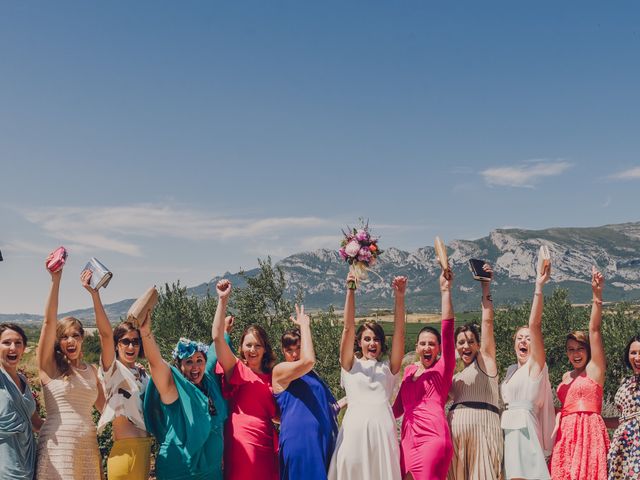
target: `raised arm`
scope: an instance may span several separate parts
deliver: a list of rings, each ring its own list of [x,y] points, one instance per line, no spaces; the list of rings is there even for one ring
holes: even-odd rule
[[[49,295],[46,302],[44,318],[40,337],[37,348],[37,357],[40,379],[43,383],[47,383],[51,378],[55,378],[57,371],[55,361],[55,350],[57,319],[59,291],[62,273],[62,269],[55,272],[49,272],[51,276],[51,285]],[[53,255],[48,255],[45,265],[50,259]]]
[[[151,313],[149,312],[145,321],[139,328],[146,359],[148,360],[151,377],[159,393],[162,403],[168,405],[174,402],[178,399],[178,393],[170,366],[163,360],[158,346],[153,335],[151,327],[152,319]]]
[[[529,372],[530,376],[534,378],[538,376],[544,367],[546,359],[542,330],[542,316],[544,303],[543,296],[543,287],[549,279],[551,266],[549,265],[545,267],[543,272],[537,276],[535,286],[534,297],[532,303],[529,321],[530,343],[530,354],[532,362]]]
[[[310,324],[310,318],[304,313],[304,306],[300,306],[296,305],[296,318],[291,317],[291,321],[299,326],[301,339],[300,342],[300,356],[298,360],[294,361],[284,361],[275,366],[272,372],[272,381],[274,393],[279,393],[287,389],[290,383],[308,373],[313,369],[316,359],[312,339]]]
[[[592,267],[592,291],[593,295],[591,315],[589,325],[589,341],[591,352],[591,358],[586,368],[587,376],[602,386],[604,386],[606,367],[606,361],[601,330],[602,316],[602,291],[604,284],[604,276],[594,267]]]
[[[442,357],[444,364],[445,372],[446,376],[453,375],[455,368],[455,350],[454,327],[454,314],[451,289],[452,290],[454,277],[453,273],[449,268],[442,272],[439,280],[441,295],[441,329]]]
[[[480,354],[480,358],[483,363],[484,371],[490,376],[495,376],[497,373],[496,352],[496,348],[494,330],[494,310],[490,288],[490,284],[493,277],[493,272],[490,265],[485,262],[483,270],[491,274],[490,281],[485,281],[481,282],[482,294],[481,307],[482,305],[481,333]]]
[[[113,331],[107,316],[100,297],[99,291],[91,287],[90,282],[92,272],[89,270],[84,270],[81,274],[81,282],[83,287],[88,291],[91,296],[94,308],[97,329],[98,329],[101,347],[101,366],[105,372],[110,368],[115,358],[115,347],[113,337]]]
[[[392,346],[390,358],[390,367],[391,373],[395,375],[400,371],[404,354],[405,318],[405,297],[407,282],[407,277],[401,276],[396,276],[392,282],[392,287],[394,291],[395,298],[394,313],[394,333],[392,342]]]
[[[343,318],[343,330],[341,338],[340,351],[340,364],[343,369],[350,371],[353,365],[354,357],[355,327],[355,290],[348,287],[351,282],[356,282],[356,278],[354,274],[350,272],[347,278],[347,288],[344,311]]]
[[[218,297],[218,302],[212,326],[212,339],[215,346],[218,362],[223,369],[227,379],[230,379],[237,362],[237,358],[226,341],[224,336],[225,326],[225,318],[228,301],[232,290],[231,282],[225,279],[217,282],[216,289]]]

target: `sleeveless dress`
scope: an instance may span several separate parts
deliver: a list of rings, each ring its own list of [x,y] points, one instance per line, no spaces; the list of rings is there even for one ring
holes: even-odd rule
[[[34,477],[36,454],[36,444],[31,419],[36,407],[35,401],[26,379],[22,374],[18,375],[24,386],[24,392],[16,385],[11,377],[4,369],[0,368],[0,479],[7,480],[30,480]]]
[[[477,359],[454,377],[450,393],[453,404],[449,411],[448,419],[450,426],[454,452],[450,469],[447,476],[448,480],[496,480],[502,476],[503,434],[500,424],[498,375],[489,376],[480,368]]]
[[[326,480],[328,467],[334,450],[338,429],[336,415],[339,408],[333,395],[326,384],[315,372],[311,372],[291,382],[286,390],[275,395],[281,414],[281,425],[279,439],[280,480],[295,480],[299,479],[314,480]]]
[[[339,432],[334,453],[330,465],[328,479],[333,480],[371,480],[375,479],[400,480],[400,465],[396,426],[390,404],[390,398],[393,392],[395,377],[390,371],[389,362],[355,358],[350,372],[342,369],[341,380],[346,392],[348,407]]]
[[[562,405],[560,424],[553,452],[551,464],[551,475],[553,479],[574,480],[605,480],[607,476],[607,451],[609,447],[609,439],[606,427],[600,414],[602,406],[603,388],[585,374],[576,377],[570,384],[561,383],[556,390]]]
[[[453,373],[455,368],[455,353],[453,333],[454,319],[443,319],[441,328],[442,346],[442,355],[430,368],[426,370],[416,379],[414,375],[418,368],[417,364],[411,364],[405,368],[403,381],[393,407],[396,418],[404,413],[402,424],[401,443],[401,467],[403,478],[409,471],[415,480],[445,480],[453,453],[453,449],[444,409],[452,382]]]
[[[552,432],[555,426],[555,414],[552,391],[548,376],[548,368],[546,364],[540,373],[536,378],[530,378],[529,373],[531,365],[531,360],[519,368],[517,364],[509,367],[505,380],[502,384],[502,397],[507,409],[502,413],[501,426],[505,433],[504,448],[504,462],[506,479],[516,478],[549,480],[550,476],[545,457],[551,453],[553,446]]]
[[[620,423],[613,436],[608,455],[608,480],[640,479],[640,375],[634,375],[625,379],[619,388],[615,396],[615,403],[620,413]]]
[[[238,360],[229,381],[222,377],[223,393],[229,404],[230,417],[226,425],[224,451],[225,479],[232,480],[249,480],[253,478],[268,480],[278,480],[278,438],[272,421],[277,415],[271,384],[271,374],[255,373],[241,361]],[[223,373],[218,362],[217,371]]]
[[[92,418],[92,408],[98,396],[96,373],[91,365],[83,369],[73,368],[67,378],[59,377],[51,380],[42,386],[47,416],[41,429],[38,442],[37,473],[38,480],[95,480],[101,478],[101,461],[98,448],[96,427]]]

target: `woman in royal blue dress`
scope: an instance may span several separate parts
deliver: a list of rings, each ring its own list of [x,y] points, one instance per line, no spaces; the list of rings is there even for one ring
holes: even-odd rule
[[[275,397],[281,412],[281,423],[279,446],[280,479],[284,480],[304,478],[308,480],[327,480],[327,472],[333,452],[338,431],[336,416],[338,409],[337,402],[325,382],[312,370],[315,363],[315,355],[311,336],[310,319],[304,312],[304,307],[296,307],[296,318],[290,318],[299,327],[299,331],[286,332],[282,337],[282,350],[286,361],[275,366],[272,372],[272,384]]]

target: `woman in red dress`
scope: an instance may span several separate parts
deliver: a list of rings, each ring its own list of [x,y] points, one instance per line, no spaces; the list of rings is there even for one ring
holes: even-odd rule
[[[609,446],[609,438],[601,413],[606,364],[601,331],[602,311],[602,290],[605,278],[594,267],[592,273],[592,282],[593,300],[588,337],[582,332],[573,332],[567,336],[566,345],[567,356],[574,369],[564,374],[563,379],[557,389],[558,397],[562,403],[562,408],[557,418],[558,432],[552,455],[551,468],[552,479],[573,480],[605,480],[607,476],[607,453]]]
[[[276,407],[272,391],[271,372],[275,358],[264,329],[257,325],[248,326],[241,337],[239,358],[235,356],[224,337],[224,322],[228,300],[231,292],[231,283],[227,280],[220,280],[217,285],[218,303],[212,328],[212,335],[218,357],[217,372],[224,373],[223,386],[223,394],[229,401],[229,419],[225,428],[224,449],[224,477],[229,480],[246,480],[254,478],[278,480],[277,436],[272,421],[276,416]]]

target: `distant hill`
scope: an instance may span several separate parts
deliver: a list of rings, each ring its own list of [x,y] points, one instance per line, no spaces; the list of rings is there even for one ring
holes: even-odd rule
[[[479,286],[468,271],[467,262],[470,257],[487,260],[494,266],[495,276],[493,290],[494,302],[498,305],[522,302],[531,298],[538,250],[543,243],[550,248],[553,263],[551,287],[569,288],[572,301],[581,303],[590,301],[590,265],[597,265],[603,272],[607,280],[605,295],[607,301],[636,301],[640,299],[640,221],[592,228],[551,228],[542,230],[498,229],[477,240],[453,240],[448,243],[450,263],[456,276],[454,306],[459,310],[479,308]],[[406,275],[409,279],[407,308],[414,311],[435,311],[439,309],[440,301],[437,281],[439,270],[433,246],[425,246],[410,253],[390,246],[385,250],[368,281],[361,284],[358,297],[358,309],[392,308],[391,279],[397,275]],[[297,291],[303,292],[305,305],[310,309],[325,308],[331,304],[340,307],[344,300],[344,284],[347,266],[335,250],[320,249],[312,252],[303,252],[292,255],[275,264],[283,269],[288,287],[288,296],[293,299]],[[215,291],[215,282],[220,278],[229,278],[237,287],[245,286],[245,281],[240,275],[228,273],[188,289],[190,293],[201,296]],[[109,317],[115,319],[125,315],[134,299],[128,299],[105,306]],[[0,315],[0,321],[41,321],[42,315]],[[93,319],[92,308],[64,313],[86,319]],[[249,276],[257,275],[258,268],[244,272]]]

